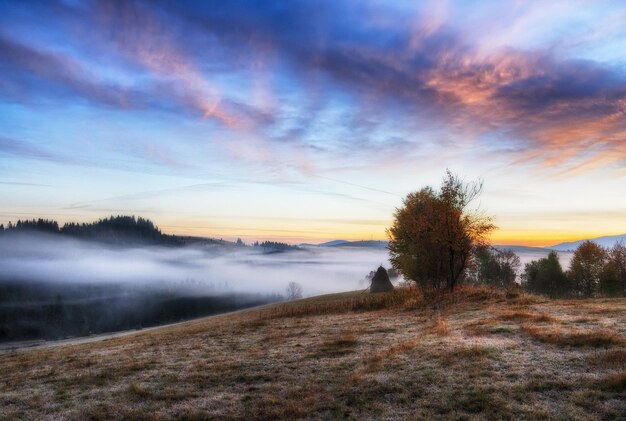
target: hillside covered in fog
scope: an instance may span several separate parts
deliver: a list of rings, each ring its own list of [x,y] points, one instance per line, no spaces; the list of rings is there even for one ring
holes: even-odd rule
[[[62,226],[51,220],[19,221],[4,228],[0,233],[0,341],[35,339],[50,339],[146,327],[194,318],[282,300],[288,283],[294,281],[304,286],[305,295],[365,288],[364,277],[379,264],[387,263],[386,251],[381,249],[348,249],[301,248],[278,242],[264,242],[245,245],[242,241],[232,242],[214,239],[165,235],[150,220],[119,215],[88,224],[69,223]]]

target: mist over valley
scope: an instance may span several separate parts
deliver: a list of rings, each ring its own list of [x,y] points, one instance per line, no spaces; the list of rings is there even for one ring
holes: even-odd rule
[[[368,288],[366,275],[380,265],[390,267],[386,241],[363,241],[351,242],[340,240],[319,244],[303,244],[299,246],[267,242],[250,245],[206,238],[168,236],[163,234],[149,221],[132,217],[110,217],[79,229],[74,223],[61,227],[41,222],[25,223],[18,228],[4,230],[0,237],[0,341],[35,339],[55,339],[154,326],[284,300],[288,282],[297,282],[302,288],[304,296],[310,296]],[[513,249],[520,258],[522,270],[526,263],[546,256],[549,249],[515,246],[496,246],[501,249]],[[563,267],[568,267],[572,252],[559,252]],[[396,285],[402,279],[393,278]]]
[[[0,340],[53,339],[154,326],[284,300],[288,282],[298,282],[306,296],[366,288],[365,275],[379,265],[388,266],[387,251],[382,248],[350,247],[295,247],[277,243],[264,243],[254,246],[202,238],[168,237],[165,245],[152,241],[128,241],[129,236],[119,236],[124,241],[111,241],[111,231],[104,242],[93,238],[85,239],[59,232],[26,229],[5,231],[0,236]]]

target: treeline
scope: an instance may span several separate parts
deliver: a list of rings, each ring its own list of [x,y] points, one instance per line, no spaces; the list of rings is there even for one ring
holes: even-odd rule
[[[526,264],[521,274],[521,287],[528,292],[545,295],[554,298],[578,297],[585,298],[602,296],[609,297],[626,296],[626,246],[619,243],[610,248],[604,248],[593,242],[587,241],[580,245],[574,253],[567,272],[562,268],[556,251],[552,251],[545,257]],[[501,288],[510,288],[517,286],[516,277],[521,265],[519,258],[512,250],[499,250],[487,247],[482,247],[475,250],[466,274],[465,282],[475,284],[484,284]]]
[[[6,231],[40,231],[57,233],[61,231],[57,222],[57,221],[39,218],[40,219],[24,220],[19,220],[14,224],[10,221],[7,227],[0,223],[0,233]]]
[[[280,252],[298,249],[298,247],[281,242],[265,241],[261,242],[257,242],[253,243],[253,246],[259,248],[263,249],[264,252]]]
[[[61,226],[54,220],[41,218],[26,220],[19,220],[15,223],[9,222],[7,226],[0,224],[0,234],[11,232],[40,232],[60,234],[82,239],[119,244],[140,244],[173,245],[213,244],[226,247],[230,246],[243,247],[247,246],[240,238],[234,243],[222,240],[208,239],[163,234],[155,224],[148,219],[140,217],[119,215],[107,217],[91,223],[82,223],[68,222]],[[299,247],[282,242],[266,241],[258,242],[249,245],[260,249],[265,253],[283,252],[297,249]]]
[[[571,297],[626,296],[626,245],[619,243],[610,248],[604,248],[591,241],[585,241],[575,251],[568,270],[564,271],[559,261],[557,252],[551,251],[547,257],[526,264],[522,277],[522,285],[527,291],[547,295],[551,297]]]
[[[511,250],[501,250],[486,246],[482,246],[475,249],[472,258],[469,262],[465,281],[472,284],[484,284],[500,288],[510,288],[516,284],[517,273],[521,265],[519,257]]]
[[[77,238],[115,243],[133,243],[169,245],[177,245],[182,244],[182,240],[176,236],[163,234],[150,220],[141,217],[129,216],[112,216],[90,223],[76,223],[72,222],[59,226],[57,221],[45,219],[19,220],[14,224],[10,221],[7,227],[0,225],[0,233],[14,231],[33,231],[62,234]]]

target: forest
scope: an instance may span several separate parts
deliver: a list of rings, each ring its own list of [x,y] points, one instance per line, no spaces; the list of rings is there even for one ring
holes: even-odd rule
[[[144,244],[177,245],[183,244],[182,239],[176,236],[163,234],[153,222],[145,218],[132,216],[112,216],[90,223],[81,223],[69,222],[60,227],[57,221],[46,219],[19,220],[15,223],[9,222],[7,227],[0,225],[0,232],[26,232],[33,231],[59,234],[82,239],[120,244],[132,244],[139,243]]]
[[[27,282],[0,282],[0,342],[42,339],[50,340],[148,327],[187,320],[204,316],[226,312],[282,300],[280,295],[253,293],[246,294],[234,293],[192,296],[180,293],[172,288],[148,286],[130,286],[122,284],[56,283],[33,281]]]
[[[282,300],[282,295],[270,292],[248,292],[214,287],[212,281],[202,282],[186,279],[183,269],[177,279],[164,279],[157,269],[151,279],[143,280],[139,270],[130,279],[106,280],[102,278],[104,272],[117,271],[131,263],[146,267],[155,263],[145,255],[150,247],[164,263],[182,268],[190,264],[171,254],[175,249],[188,254],[200,249],[208,256],[225,251],[236,251],[243,248],[263,254],[292,250],[293,246],[276,242],[255,243],[253,248],[245,245],[241,240],[237,242],[163,234],[159,228],[148,219],[132,216],[112,216],[90,223],[68,222],[61,226],[57,221],[46,219],[19,220],[6,226],[0,224],[0,235],[3,257],[0,269],[0,342],[24,340],[56,339],[147,327],[186,320]],[[35,262],[39,265],[57,261],[57,266],[37,272],[32,265],[21,265],[21,269],[12,269],[14,260]],[[78,268],[83,261],[88,262],[89,270],[85,271]],[[58,261],[55,251],[65,256],[66,260]],[[106,258],[103,253],[115,253]]]

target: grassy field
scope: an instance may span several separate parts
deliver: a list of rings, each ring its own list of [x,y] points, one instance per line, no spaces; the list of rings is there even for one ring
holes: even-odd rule
[[[540,297],[475,288],[461,288],[453,294],[423,294],[411,289],[376,295],[349,293],[330,295],[219,316],[92,343],[19,351],[0,356],[0,419],[26,419],[249,419],[560,419],[575,420],[626,419],[626,299],[603,299],[552,301]]]

